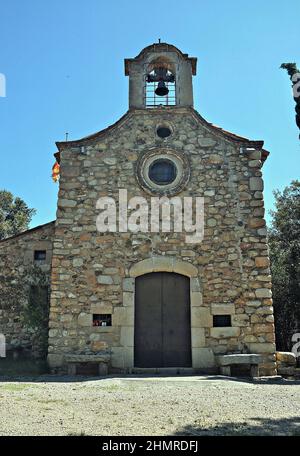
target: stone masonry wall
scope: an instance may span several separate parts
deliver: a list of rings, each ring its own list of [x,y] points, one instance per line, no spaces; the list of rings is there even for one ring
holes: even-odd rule
[[[52,246],[54,230],[54,222],[38,227],[2,241],[0,241],[0,333],[6,336],[7,351],[14,350],[25,349],[37,356],[40,347],[34,345],[34,331],[28,328],[24,323],[22,316],[22,307],[27,302],[30,284],[35,285],[36,268],[40,268],[45,274],[46,278],[50,279],[50,272],[52,256]],[[46,250],[46,260],[38,262],[34,261],[34,250]]]
[[[197,367],[215,365],[215,355],[230,353],[263,353],[265,360],[260,372],[268,375],[276,373],[273,313],[271,294],[271,282],[264,213],[261,150],[246,150],[247,143],[236,143],[205,123],[189,108],[158,108],[154,110],[131,110],[125,118],[114,127],[97,136],[61,146],[61,174],[52,266],[52,285],[49,342],[49,362],[52,368],[65,368],[65,356],[70,353],[83,354],[111,353],[113,367],[122,367],[119,360],[121,352],[125,369],[124,348],[129,344],[124,340],[133,329],[133,307],[128,303],[134,295],[133,281],[129,270],[138,262],[155,257],[177,258],[198,268],[199,298],[192,323],[198,328]],[[201,244],[185,244],[185,233],[97,233],[96,228],[96,202],[100,196],[111,196],[117,200],[119,188],[128,189],[128,197],[143,196],[149,201],[150,197],[139,185],[136,178],[136,166],[139,155],[150,149],[162,147],[185,153],[190,162],[191,176],[186,188],[177,196],[205,196],[205,236]],[[112,327],[92,327],[92,313],[112,313]],[[232,314],[232,328],[213,328],[213,314]],[[156,133],[157,125],[171,125],[172,136],[161,140]]]

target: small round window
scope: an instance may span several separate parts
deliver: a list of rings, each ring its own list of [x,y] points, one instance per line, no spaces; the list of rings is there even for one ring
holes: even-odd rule
[[[163,126],[161,126],[157,128],[157,135],[161,138],[166,138],[170,136],[171,134],[172,133],[170,128]]]
[[[163,159],[158,159],[150,165],[148,174],[151,181],[158,185],[167,185],[171,183],[176,179],[177,173],[177,169],[175,164],[171,160]]]

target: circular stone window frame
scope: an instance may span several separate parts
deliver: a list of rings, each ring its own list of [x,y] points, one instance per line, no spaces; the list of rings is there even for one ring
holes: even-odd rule
[[[179,193],[184,190],[190,178],[190,163],[188,157],[183,152],[179,152],[172,149],[162,148],[149,150],[141,155],[138,160],[136,170],[136,177],[140,186],[148,193],[152,195],[160,195],[171,196]],[[149,175],[149,171],[151,164],[160,159],[165,159],[173,162],[177,170],[177,174],[175,179],[171,183],[162,185],[157,184],[150,179]]]
[[[174,182],[177,176],[178,172],[178,171],[177,167],[173,161],[166,158],[159,158],[153,161],[152,161],[147,171],[149,179],[155,184],[165,186],[170,184]],[[169,170],[170,170],[172,174],[171,178],[168,181],[160,182],[152,175],[156,173],[152,170],[156,164],[164,164],[170,166]]]
[[[170,139],[173,136],[174,132],[174,127],[170,122],[166,121],[166,122],[163,121],[157,124],[156,124],[154,133],[155,133],[156,138],[157,138],[161,141],[166,141]],[[159,128],[166,128],[170,130],[170,134],[168,136],[164,137],[160,137],[157,132]]]

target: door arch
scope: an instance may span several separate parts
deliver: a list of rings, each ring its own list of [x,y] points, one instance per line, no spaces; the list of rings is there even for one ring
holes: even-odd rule
[[[191,342],[190,282],[188,276],[172,272],[152,272],[137,277],[135,283],[135,291],[134,366],[145,368],[172,367],[192,367]]]
[[[216,365],[213,351],[207,344],[206,328],[212,328],[212,317],[209,306],[203,305],[202,288],[202,284],[198,269],[195,265],[172,256],[154,256],[135,263],[129,267],[122,281],[122,306],[114,308],[114,312],[112,317],[113,325],[119,326],[120,330],[120,346],[112,348],[112,356],[111,360],[113,368],[130,370],[135,367],[134,362],[135,305],[136,283],[139,276],[154,272],[172,272],[186,276],[189,280],[190,286],[191,337],[192,363],[192,368],[212,368]]]

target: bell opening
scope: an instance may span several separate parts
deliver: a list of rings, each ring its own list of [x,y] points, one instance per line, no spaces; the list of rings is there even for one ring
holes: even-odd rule
[[[169,70],[165,67],[160,66],[153,68],[150,72],[146,74],[145,99],[146,107],[163,106],[176,105],[175,80],[175,75]]]

